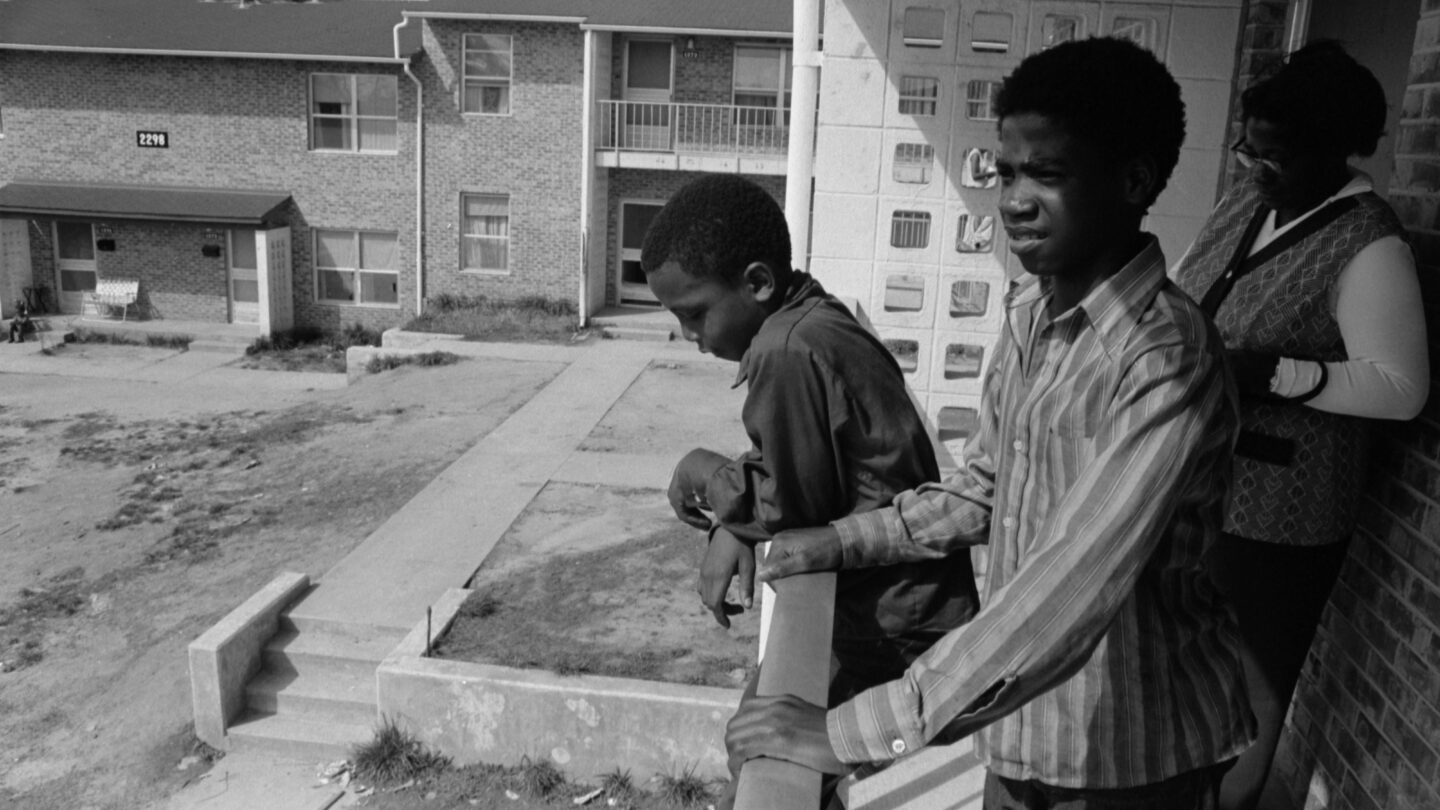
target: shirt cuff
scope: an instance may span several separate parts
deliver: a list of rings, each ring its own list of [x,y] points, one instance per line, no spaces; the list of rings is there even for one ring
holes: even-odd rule
[[[891,537],[899,524],[898,510],[893,507],[884,508],[856,514],[831,522],[840,537],[842,556],[841,569],[857,568],[890,564],[895,556],[888,552]]]
[[[827,712],[827,735],[833,751],[842,762],[853,763],[890,761],[918,750],[925,744],[918,718],[918,702],[914,684],[907,677],[878,686],[861,693],[849,701]]]

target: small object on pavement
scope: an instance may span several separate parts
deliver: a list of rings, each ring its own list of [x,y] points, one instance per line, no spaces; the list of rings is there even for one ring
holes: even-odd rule
[[[588,803],[602,794],[604,790],[603,786],[602,788],[597,788],[585,794],[576,797],[572,800],[575,805],[583,805]]]

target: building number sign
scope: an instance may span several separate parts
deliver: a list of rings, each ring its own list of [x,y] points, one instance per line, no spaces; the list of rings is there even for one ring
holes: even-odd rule
[[[137,147],[158,148],[168,148],[168,132],[162,131],[142,131],[136,133]]]

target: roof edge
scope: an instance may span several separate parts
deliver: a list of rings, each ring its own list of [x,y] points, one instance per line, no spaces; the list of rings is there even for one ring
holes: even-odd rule
[[[583,24],[588,17],[582,16],[518,14],[514,13],[462,12],[401,10],[402,17],[407,18],[464,19],[530,22],[568,23]]]
[[[673,34],[703,36],[754,37],[793,39],[793,33],[789,31],[775,31],[728,29],[657,26],[594,24],[581,23],[580,27],[584,30],[589,30],[628,33]]]
[[[348,62],[382,64],[408,64],[412,59],[390,56],[374,57],[347,55],[291,54],[257,53],[253,52],[194,51],[162,49],[117,48],[73,46],[28,45],[0,42],[0,50],[14,50],[48,52],[87,53],[129,55],[170,56],[186,57],[285,60],[323,62]]]

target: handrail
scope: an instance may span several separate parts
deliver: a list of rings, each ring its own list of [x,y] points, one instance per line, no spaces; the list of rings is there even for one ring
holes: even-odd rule
[[[772,612],[756,694],[764,696],[790,694],[812,703],[825,706],[828,694],[835,587],[835,573],[825,572],[791,577],[773,582]],[[813,810],[819,803],[822,774],[804,766],[781,760],[764,758],[749,761],[741,767],[734,810]]]
[[[789,140],[788,110],[759,106],[614,100],[598,100],[596,104],[599,138],[596,149],[681,154],[751,154],[782,158],[787,155]]]

